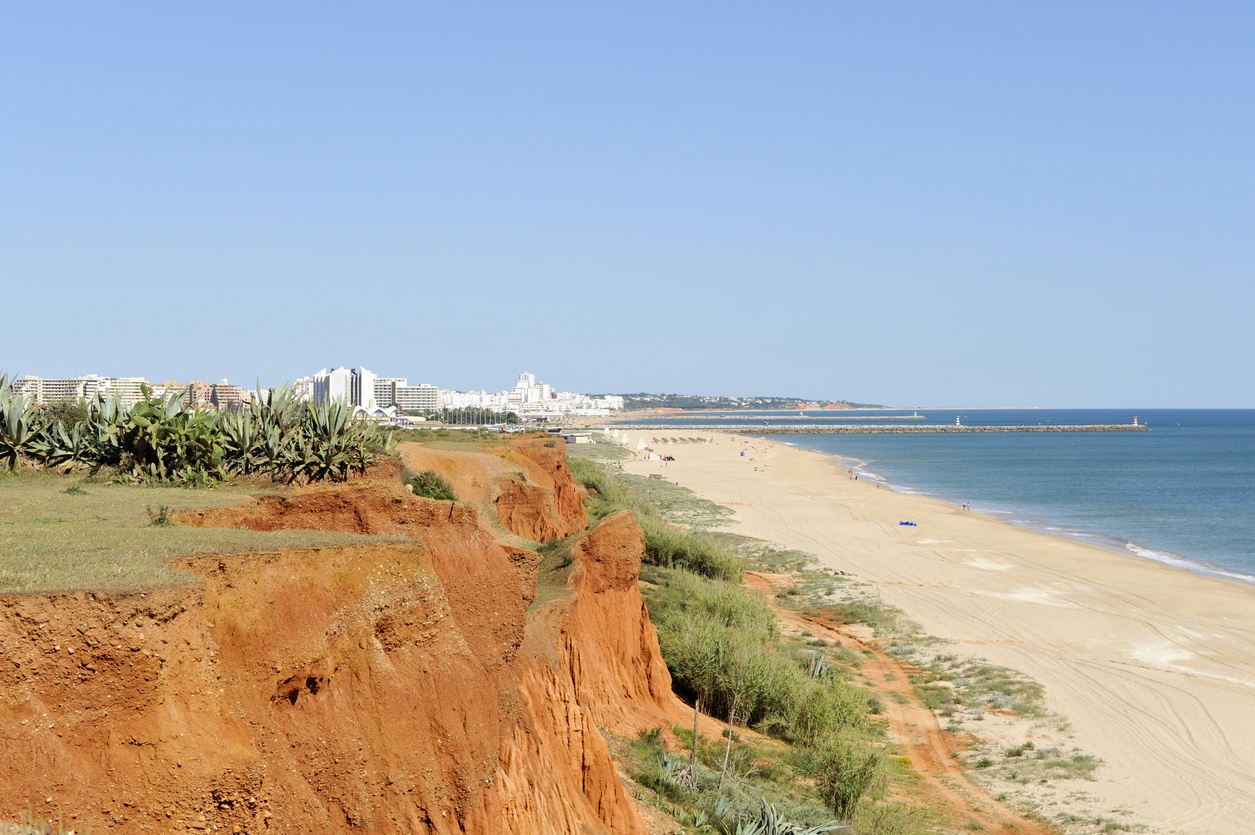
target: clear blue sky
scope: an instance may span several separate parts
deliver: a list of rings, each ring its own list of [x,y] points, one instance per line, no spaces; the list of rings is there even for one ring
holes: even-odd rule
[[[525,368],[564,390],[793,395],[897,404],[1255,407],[1255,51],[1253,3],[793,3],[7,4],[0,12],[0,369],[52,377],[89,373],[271,384],[341,363],[449,387],[503,389]]]

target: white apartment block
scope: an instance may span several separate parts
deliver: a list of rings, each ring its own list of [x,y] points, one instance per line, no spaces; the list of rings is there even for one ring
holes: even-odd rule
[[[442,389],[439,393],[440,406],[446,408],[480,408],[504,412],[509,406],[507,392],[497,393],[491,393],[482,390],[478,391],[462,392]]]
[[[303,377],[297,379],[292,383],[291,390],[294,397],[302,401],[308,401],[313,399],[313,377]]]
[[[106,395],[112,397],[116,396],[123,407],[130,407],[144,399],[143,387],[149,385],[144,377],[127,377],[125,378],[106,378],[102,387]]]
[[[14,381],[13,385],[15,392],[31,398],[39,405],[82,399],[87,400],[95,398],[97,394],[118,397],[123,406],[130,407],[144,398],[142,388],[150,384],[142,377],[113,378],[88,375],[77,378],[42,378],[27,376]]]
[[[408,378],[400,377],[377,377],[374,382],[374,397],[377,405],[383,407],[396,405],[397,389],[408,386]]]
[[[509,390],[497,393],[490,393],[485,391],[463,392],[440,390],[440,405],[447,408],[485,408],[500,412],[511,411],[526,417],[595,416],[604,416],[623,409],[624,401],[621,396],[611,395],[596,398],[574,393],[557,391],[530,372],[523,372],[514,386]]]
[[[435,386],[427,384],[421,384],[417,386],[396,386],[395,391],[395,398],[392,404],[405,413],[423,415],[438,411],[441,405],[440,392]]]
[[[364,409],[372,409],[376,407],[375,390],[376,375],[365,368],[360,367],[351,369],[342,367],[332,370],[324,369],[313,375],[310,381],[311,399],[320,404],[329,400],[343,400],[354,406]]]
[[[94,375],[72,378],[41,378],[29,375],[11,382],[14,392],[30,399],[39,406],[58,402],[93,399],[101,388],[102,382],[107,379]]]

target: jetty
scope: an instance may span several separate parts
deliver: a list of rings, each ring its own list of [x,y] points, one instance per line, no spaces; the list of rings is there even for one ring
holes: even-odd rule
[[[990,433],[1065,433],[1088,432],[1144,432],[1150,430],[1146,424],[1131,423],[1127,424],[1019,425],[976,425],[930,424],[920,425],[814,424],[758,425],[749,424],[727,425],[695,424],[640,424],[616,425],[609,428],[629,432],[648,432],[669,433],[691,431],[752,435],[829,434],[967,434]]]
[[[824,421],[927,421],[927,416],[918,414],[910,415],[848,415],[835,414],[822,416]],[[815,415],[774,415],[767,419],[773,422],[799,422],[816,420]],[[698,421],[737,420],[738,418],[723,414],[712,413],[685,416],[687,420]]]

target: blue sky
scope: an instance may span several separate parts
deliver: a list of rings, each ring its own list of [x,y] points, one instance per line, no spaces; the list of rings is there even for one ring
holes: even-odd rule
[[[340,363],[455,388],[506,388],[523,368],[566,390],[792,395],[896,404],[1255,407],[1251,318],[1255,311],[1255,5],[1234,3],[818,3],[778,4],[286,4],[8,4],[0,18],[0,369],[49,376],[89,373],[271,384]]]

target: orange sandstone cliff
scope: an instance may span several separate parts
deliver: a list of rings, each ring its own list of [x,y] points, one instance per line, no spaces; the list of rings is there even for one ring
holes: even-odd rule
[[[474,505],[415,498],[386,467],[382,478],[261,498],[246,507],[185,514],[179,523],[268,529],[303,527],[405,535],[408,542],[187,559],[178,566],[200,577],[201,586],[122,595],[0,596],[0,820],[18,818],[27,810],[114,832],[644,833],[644,828],[614,769],[601,728],[624,733],[681,715],[636,583],[644,543],[633,516],[623,512],[605,520],[576,543],[569,593],[534,607],[538,554],[501,544]],[[535,445],[507,455],[545,495],[526,512],[560,534],[583,527],[583,511],[561,449]]]

